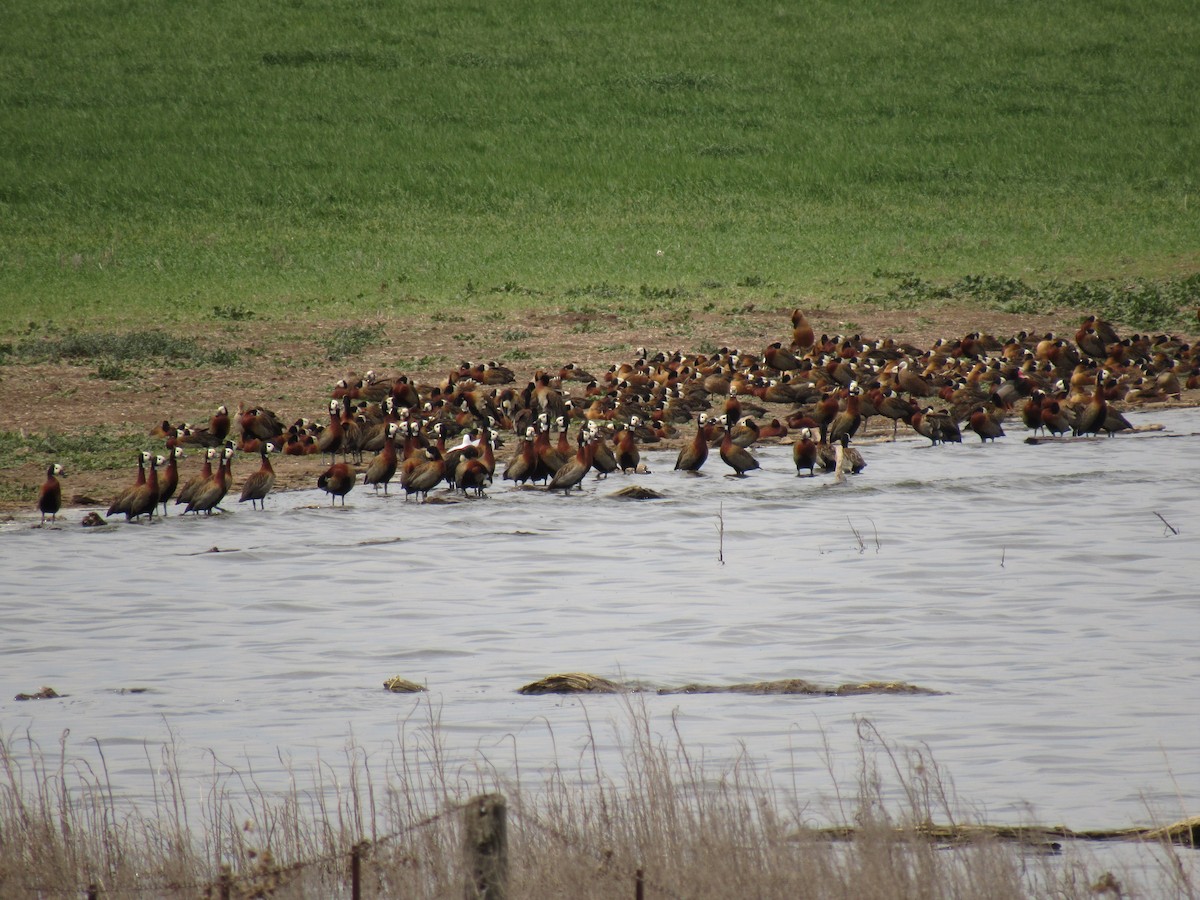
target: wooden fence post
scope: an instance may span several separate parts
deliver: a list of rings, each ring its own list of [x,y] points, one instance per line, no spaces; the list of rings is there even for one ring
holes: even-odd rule
[[[508,866],[506,822],[506,799],[499,794],[473,796],[464,809],[464,830],[463,845],[467,876],[464,894],[465,900],[505,900],[507,893]]]
[[[361,900],[361,856],[365,841],[356,844],[352,847],[351,854],[351,878],[352,900]]]

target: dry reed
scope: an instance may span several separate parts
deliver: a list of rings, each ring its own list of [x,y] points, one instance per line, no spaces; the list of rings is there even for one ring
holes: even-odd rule
[[[509,798],[510,897],[632,898],[638,871],[643,871],[647,896],[700,898],[949,897],[996,898],[1121,896],[1116,891],[1194,897],[1192,852],[1164,844],[1145,847],[1158,869],[1110,872],[1076,848],[1006,844],[979,828],[968,843],[931,839],[935,821],[968,827],[948,779],[923,748],[903,751],[886,743],[869,723],[860,724],[857,790],[818,814],[807,799],[783,790],[756,766],[748,752],[721,767],[693,757],[678,733],[655,734],[639,697],[627,696],[625,721],[617,725],[621,764],[615,773],[603,769],[594,729],[575,766],[524,774],[517,759],[499,765],[481,753],[470,767],[450,763],[434,706],[425,698],[401,724],[397,745],[381,763],[350,739],[338,765],[322,760],[304,777],[281,757],[291,785],[280,793],[262,789],[251,766],[235,767],[213,756],[201,797],[189,796],[194,778],[183,773],[174,734],[148,761],[152,782],[150,805],[116,794],[100,745],[93,743],[84,758],[69,749],[65,733],[55,754],[45,753],[28,735],[0,738],[0,895],[78,896],[94,885],[98,896],[219,896],[223,873],[232,897],[349,897],[351,851],[360,847],[364,896],[460,897],[464,875],[458,811],[475,792],[499,791]],[[817,826],[822,817],[840,826],[840,837]]]

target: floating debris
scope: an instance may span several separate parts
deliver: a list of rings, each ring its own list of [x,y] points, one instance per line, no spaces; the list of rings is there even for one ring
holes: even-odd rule
[[[424,692],[428,688],[399,676],[395,676],[382,683],[386,690],[396,693],[409,693]]]
[[[107,525],[106,520],[98,513],[93,511],[86,514],[81,521],[82,527],[97,527]]]
[[[662,499],[664,495],[652,489],[636,485],[629,485],[609,495],[614,498],[640,500]]]
[[[959,844],[987,840],[1004,840],[1047,849],[1060,849],[1059,840],[1107,842],[1112,841],[1168,842],[1194,848],[1200,845],[1200,817],[1192,817],[1160,828],[1134,827],[1109,829],[1073,830],[1060,825],[1049,826],[1035,825],[1022,826],[975,824],[942,825],[929,822],[914,828],[897,828],[897,834],[921,836],[941,844]],[[852,826],[834,826],[817,830],[818,834],[834,840],[854,840],[859,830]]]
[[[781,680],[729,685],[725,686],[690,684],[675,688],[663,688],[658,690],[658,694],[691,694],[736,693],[762,695],[851,696],[865,694],[907,694],[940,695],[945,693],[902,682],[869,682],[844,684],[839,686],[824,686],[802,679],[785,679]]]
[[[40,690],[32,694],[22,693],[15,695],[14,700],[19,701],[57,699],[66,696],[58,694],[51,686],[43,686]]]
[[[564,673],[549,676],[521,687],[517,693],[527,695],[593,693],[623,693],[629,691],[629,687],[602,677],[586,673]]]
[[[130,694],[141,694],[150,692],[151,689],[144,687],[133,687],[129,688],[123,688],[115,689],[114,693],[121,695]]]

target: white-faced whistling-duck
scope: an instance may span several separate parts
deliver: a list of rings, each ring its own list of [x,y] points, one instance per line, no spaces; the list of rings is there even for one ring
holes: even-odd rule
[[[735,476],[742,477],[748,471],[760,468],[760,464],[746,449],[735,444],[727,429],[720,446],[720,456],[723,462],[734,470]]]
[[[167,451],[165,465],[158,478],[158,488],[157,501],[162,507],[162,515],[167,516],[167,503],[175,494],[179,482],[178,459],[183,458],[183,451],[177,446],[168,446]]]
[[[581,428],[577,436],[578,451],[560,467],[548,485],[548,490],[562,489],[565,495],[569,493],[572,488],[578,486],[582,491],[581,483],[592,465],[592,451],[594,447],[594,439],[589,440]]]
[[[518,439],[516,450],[514,455],[507,465],[502,476],[504,480],[511,480],[520,485],[530,480],[535,471],[537,460],[534,446],[536,429],[532,425],[526,427],[524,435]]]
[[[268,443],[262,442],[260,449],[260,455],[261,459],[260,468],[249,476],[244,483],[239,499],[239,503],[251,500],[253,510],[256,502],[260,504],[261,508],[265,509],[265,498],[273,488],[276,477],[274,470],[268,456]]]
[[[216,448],[207,448],[203,455],[203,462],[201,471],[184,483],[175,499],[175,505],[188,504],[198,488],[212,478],[212,460],[217,459],[222,451]]]
[[[340,496],[342,500],[342,505],[345,506],[345,497],[354,487],[356,477],[353,469],[345,462],[332,464],[318,479],[318,488],[330,494],[331,498],[331,506],[336,504],[336,498]]]
[[[414,493],[427,500],[429,491],[442,481],[445,476],[445,462],[437,446],[426,449],[426,453],[429,458],[414,469],[408,475],[406,480],[402,479],[402,484],[406,493],[406,498]]]
[[[130,507],[136,493],[145,487],[146,481],[146,463],[150,461],[151,455],[148,451],[140,451],[138,457],[138,472],[136,482],[122,491],[113,501],[106,514],[110,516],[120,513],[126,514],[127,520],[131,517],[129,513]]]
[[[697,429],[693,440],[686,445],[679,451],[675,465],[675,470],[698,472],[707,460],[709,453],[708,443],[712,439],[715,429],[715,423],[710,423],[707,413],[701,412],[697,420]]]
[[[61,507],[62,498],[61,485],[58,478],[65,477],[65,468],[56,462],[48,466],[46,480],[42,485],[39,492],[37,506],[41,514],[41,521],[43,525],[48,514],[51,518],[51,522],[55,521],[57,513]]]
[[[397,468],[398,458],[395,442],[395,437],[400,427],[397,422],[387,422],[386,427],[386,434],[383,447],[368,466],[364,476],[364,484],[371,484],[377,493],[379,485],[383,485],[385,495],[387,495],[389,483],[394,476]]]
[[[999,422],[995,420],[984,406],[978,406],[970,414],[968,421],[969,427],[980,437],[981,443],[990,440],[994,441],[999,437],[1004,436],[1005,432]]]
[[[803,470],[807,469],[809,477],[813,475],[818,458],[818,447],[812,436],[811,428],[805,428],[801,430],[800,437],[793,445],[793,460],[798,477]]]
[[[344,452],[343,442],[344,434],[341,419],[341,410],[338,401],[332,399],[329,404],[329,414],[330,420],[328,426],[321,432],[316,441],[318,449],[323,458],[328,453],[332,464],[335,460],[337,452]]]
[[[231,462],[235,449],[227,444],[220,452],[220,458],[215,472],[205,483],[197,487],[184,512],[204,513],[209,516],[227,494],[231,477]]]
[[[1073,433],[1077,436],[1097,433],[1104,428],[1108,409],[1103,386],[1103,372],[1099,371],[1096,375],[1095,382],[1095,389],[1089,404],[1081,410]]]

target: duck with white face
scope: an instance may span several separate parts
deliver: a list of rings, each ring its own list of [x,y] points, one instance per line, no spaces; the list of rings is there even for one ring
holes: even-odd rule
[[[37,506],[41,514],[41,524],[45,523],[46,516],[49,515],[52,523],[56,520],[56,516],[61,507],[61,485],[58,479],[67,475],[65,469],[61,464],[53,463],[48,467],[46,480],[40,488]]]

